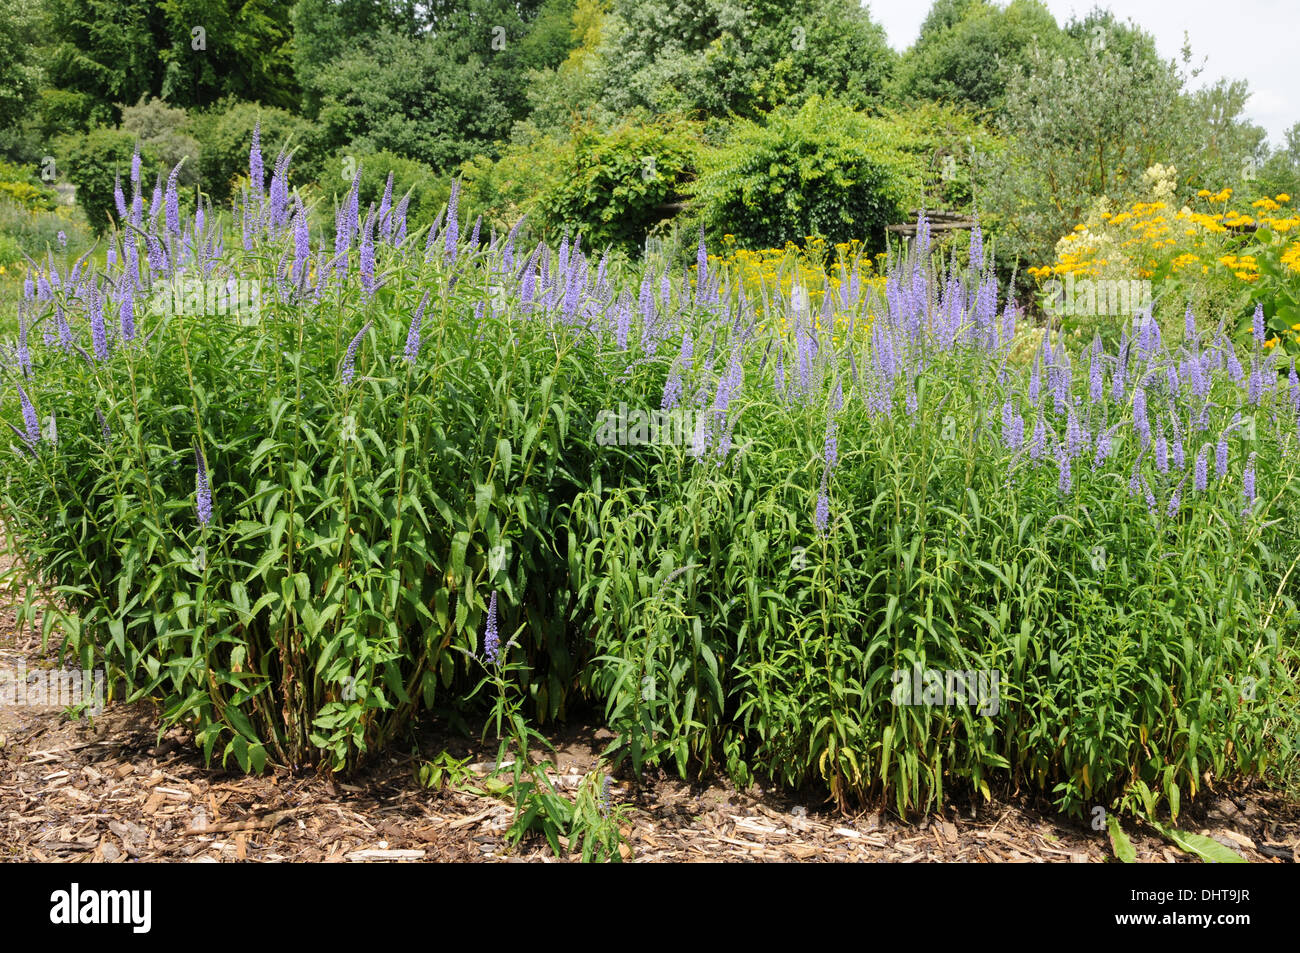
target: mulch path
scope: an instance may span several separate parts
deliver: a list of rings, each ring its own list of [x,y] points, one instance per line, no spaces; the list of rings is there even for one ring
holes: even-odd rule
[[[458,789],[428,790],[415,781],[419,765],[442,750],[483,762],[495,755],[494,748],[426,726],[413,741],[418,754],[388,754],[349,780],[275,770],[254,778],[205,765],[181,728],[159,739],[155,709],[144,704],[110,704],[92,723],[70,721],[59,708],[0,706],[0,861],[189,861],[193,862],[560,861],[538,836],[511,850],[504,838],[512,807],[499,799]],[[777,792],[737,791],[724,781],[692,785],[660,773],[646,778],[638,789],[625,779],[612,784],[611,798],[631,808],[625,837],[636,861],[1104,862],[1114,860],[1108,838],[1085,821],[1063,817],[1038,801],[1006,792],[991,802],[957,800],[923,819],[902,819],[883,809],[846,817],[820,801]],[[1300,854],[1300,806],[1262,788],[1232,789],[1203,796],[1180,817],[1179,827],[1213,837],[1253,862],[1294,862]],[[608,733],[576,725],[554,735],[557,786],[570,790],[594,765]],[[0,670],[50,668],[54,653],[41,651],[37,635],[17,632],[6,592],[0,591]],[[1159,862],[1195,860],[1139,826],[1125,824],[1140,860]]]

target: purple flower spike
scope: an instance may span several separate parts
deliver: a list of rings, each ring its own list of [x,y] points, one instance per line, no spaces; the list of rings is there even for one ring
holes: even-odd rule
[[[201,525],[206,526],[210,522],[212,513],[212,500],[208,474],[204,457],[201,450],[196,446],[195,452],[196,462],[196,506],[198,518]]]
[[[1014,408],[1011,401],[1007,400],[1003,405],[1002,414],[1003,442],[1005,447],[1013,451],[1019,450],[1024,440],[1024,420]]]
[[[372,325],[372,321],[368,321],[354,337],[347,348],[341,373],[342,381],[345,386],[352,382],[355,371],[355,361],[358,348],[364,336]]]
[[[1194,488],[1197,492],[1203,492],[1207,489],[1208,483],[1208,456],[1209,444],[1204,444],[1200,449],[1197,456],[1195,465]]]
[[[1248,513],[1256,500],[1256,470],[1255,461],[1256,455],[1253,451],[1249,457],[1247,465],[1243,475],[1243,492],[1246,502],[1245,512]]]
[[[827,468],[834,468],[838,462],[838,440],[833,422],[828,429],[824,443],[824,462]]]
[[[1226,341],[1223,346],[1226,351],[1227,368],[1231,380],[1235,383],[1240,384],[1244,377],[1242,366],[1236,354],[1236,348]]]
[[[28,446],[34,448],[40,440],[40,432],[38,416],[30,399],[21,384],[17,384],[25,430],[24,439]]]
[[[702,302],[708,282],[708,259],[703,226],[701,226],[697,251],[696,294],[696,300],[697,304]]]
[[[394,211],[390,242],[395,247],[399,245],[405,240],[407,232],[407,212],[410,199],[409,192],[399,201]]]
[[[675,366],[666,383],[661,401],[661,410],[672,411],[678,406],[683,393],[684,386],[680,369]]]
[[[1180,482],[1173,492],[1168,503],[1167,510],[1167,514],[1169,518],[1173,518],[1178,514],[1181,504],[1181,496],[1183,484]]]
[[[1063,495],[1069,495],[1072,490],[1072,480],[1070,456],[1066,451],[1062,450],[1057,453],[1056,461],[1059,471],[1058,486],[1059,492]]]
[[[55,310],[56,325],[59,345],[66,352],[71,353],[73,346],[73,338],[71,330],[67,322],[62,306],[56,303]]]
[[[1040,460],[1044,454],[1046,446],[1046,434],[1044,420],[1042,413],[1040,412],[1037,417],[1034,431],[1031,440],[1029,452],[1030,459],[1036,461]]]
[[[120,327],[123,341],[129,343],[134,340],[136,333],[134,318],[134,307],[132,290],[128,284],[123,293],[120,308]]]
[[[421,323],[429,298],[430,293],[426,292],[410,323],[405,351],[405,359],[413,365],[418,357],[421,340]]]
[[[627,349],[631,323],[631,303],[625,294],[620,299],[617,306],[615,317],[615,337],[617,346],[622,351]]]
[[[1143,479],[1142,484],[1145,496],[1145,501],[1150,512],[1155,513],[1157,509],[1157,503],[1150,485]]]
[[[385,241],[390,238],[392,230],[391,206],[393,187],[393,172],[390,171],[387,178],[385,189],[379,208],[378,216],[379,224],[379,233]]]
[[[288,172],[291,156],[287,153],[281,153],[278,157],[273,171],[270,189],[270,207],[269,216],[270,224],[273,229],[278,229],[287,221],[289,193],[288,188]]]
[[[829,502],[826,471],[823,476],[816,503],[814,517],[819,533],[825,534],[829,526],[830,517],[829,510]]]
[[[455,261],[458,245],[458,203],[460,187],[460,180],[453,180],[446,210],[446,221],[444,227],[444,248],[446,258],[450,261]]]
[[[263,161],[260,145],[260,119],[255,123],[250,150],[249,161],[250,178],[254,193],[260,199],[264,191],[265,185]]]
[[[982,232],[978,223],[976,223],[970,234],[969,262],[972,272],[978,273],[983,269],[984,259]]]
[[[294,261],[291,274],[293,284],[300,288],[305,284],[310,256],[310,239],[309,228],[306,214],[300,199],[298,199],[294,223]]]
[[[497,612],[498,598],[497,593],[494,589],[490,598],[485,628],[484,643],[484,656],[492,665],[500,665],[500,648]]]
[[[1112,449],[1112,430],[1101,430],[1098,435],[1093,465],[1094,470],[1098,469],[1109,457]]]
[[[1094,405],[1100,403],[1104,395],[1104,371],[1102,363],[1103,352],[1101,340],[1099,335],[1094,337],[1094,339],[1089,370],[1089,400]]]
[[[165,224],[169,233],[177,236],[181,234],[179,215],[178,193],[177,180],[180,168],[180,162],[170,172],[167,182],[165,194]]]
[[[28,341],[28,329],[23,309],[20,305],[18,314],[19,322],[19,333],[16,353],[19,371],[26,377],[31,377],[32,371],[32,366]]]
[[[1256,343],[1263,345],[1265,338],[1265,325],[1262,304],[1257,304],[1253,315],[1252,326],[1253,336]]]
[[[1258,358],[1253,358],[1252,366],[1248,381],[1247,392],[1248,402],[1253,406],[1258,406],[1262,397],[1264,387],[1264,383],[1261,366]]]
[[[362,233],[359,268],[362,287],[366,298],[372,297],[376,287],[375,280],[374,213],[370,212],[367,216]]]
[[[103,361],[108,359],[109,355],[107,335],[107,331],[103,314],[103,303],[97,288],[92,287],[90,295],[89,313],[92,335],[93,348],[96,359]]]
[[[1141,439],[1141,446],[1146,447],[1150,441],[1150,426],[1146,410],[1146,400],[1145,391],[1140,382],[1135,388],[1133,402],[1133,415],[1135,427]]]
[[[160,172],[156,177],[149,209],[149,217],[151,225],[154,223],[158,215],[162,211],[164,191]]]

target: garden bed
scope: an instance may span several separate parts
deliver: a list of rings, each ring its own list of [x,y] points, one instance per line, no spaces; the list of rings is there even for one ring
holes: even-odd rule
[[[148,704],[111,705],[92,723],[70,721],[54,707],[0,707],[0,860],[87,862],[179,861],[212,862],[557,861],[541,836],[531,836],[513,852],[502,838],[512,810],[505,801],[457,790],[429,791],[415,781],[420,759],[410,754],[388,754],[347,782],[278,770],[258,777],[206,767],[182,729],[172,729],[158,744],[156,715]],[[625,778],[613,784],[613,797],[633,806],[626,841],[634,861],[983,862],[1106,862],[1114,859],[1106,834],[1035,803],[1033,798],[999,791],[991,802],[957,797],[942,810],[908,822],[879,807],[846,817],[816,798],[799,798],[759,791],[741,792],[723,782],[690,785],[655,770],[637,792]],[[1182,827],[1213,837],[1253,862],[1287,862],[1300,855],[1300,808],[1270,791],[1232,788],[1211,796],[1184,815]],[[582,725],[553,735],[558,786],[592,769],[609,733]],[[0,667],[12,669],[24,661],[29,670],[53,665],[53,654],[40,652],[39,638],[16,631],[11,606],[0,606]],[[430,756],[445,750],[478,763],[491,760],[494,750],[424,724],[417,734],[418,749]],[[1139,861],[1194,861],[1158,836],[1129,827]]]

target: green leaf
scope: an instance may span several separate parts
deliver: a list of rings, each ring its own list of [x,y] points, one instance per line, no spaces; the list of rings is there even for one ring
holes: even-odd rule
[[[1217,863],[1246,863],[1241,855],[1210,837],[1170,828],[1153,821],[1152,826],[1183,851],[1199,857],[1206,862]]]
[[[1132,863],[1136,861],[1136,852],[1130,840],[1121,827],[1116,814],[1107,814],[1107,826],[1110,838],[1116,856],[1122,863]]]

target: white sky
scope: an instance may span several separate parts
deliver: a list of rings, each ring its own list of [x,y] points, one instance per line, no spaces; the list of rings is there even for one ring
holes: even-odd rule
[[[1219,77],[1247,80],[1253,93],[1246,106],[1247,117],[1267,130],[1272,146],[1281,145],[1284,131],[1300,119],[1300,106],[1295,95],[1300,89],[1295,40],[1300,23],[1300,4],[1293,0],[1087,0],[1043,0],[1061,25],[1076,16],[1082,19],[1095,5],[1110,9],[1121,19],[1132,20],[1155,37],[1159,53],[1164,59],[1178,58],[1185,32],[1190,40],[1194,66],[1205,66],[1195,85],[1214,82]],[[886,31],[891,46],[901,51],[912,44],[931,5],[930,0],[870,0],[865,5]]]

